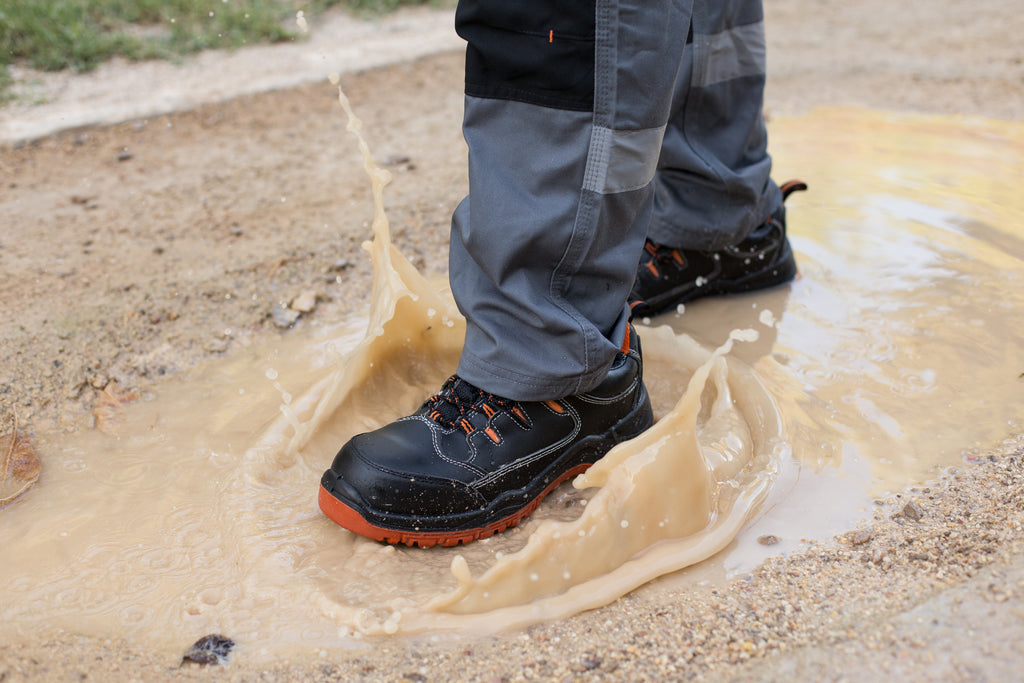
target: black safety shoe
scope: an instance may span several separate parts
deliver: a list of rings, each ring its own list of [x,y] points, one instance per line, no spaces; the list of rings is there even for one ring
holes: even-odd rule
[[[717,251],[705,251],[677,249],[656,244],[647,239],[641,258],[636,279],[629,297],[633,317],[656,314],[668,308],[707,296],[752,291],[786,283],[796,276],[797,268],[786,233],[785,209],[783,205],[739,244]],[[802,181],[790,181],[780,187],[784,201],[792,192],[808,189]]]
[[[586,470],[618,443],[639,435],[653,423],[652,408],[643,382],[639,339],[631,327],[625,347],[617,356],[606,379],[594,390],[562,399],[533,402],[508,400],[485,392],[455,375],[413,414],[372,432],[358,435],[345,444],[323,476],[319,496],[319,507],[331,520],[356,533],[380,541],[422,546],[453,545],[487,537],[513,526],[532,512],[546,495],[560,483]]]

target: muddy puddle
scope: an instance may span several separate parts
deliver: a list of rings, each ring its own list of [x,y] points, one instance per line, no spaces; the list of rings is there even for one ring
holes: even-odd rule
[[[463,327],[449,294],[426,283],[386,239],[387,223],[379,210],[375,221],[373,305],[366,318],[292,332],[270,345],[250,347],[163,384],[156,394],[118,410],[111,433],[43,434],[33,441],[45,468],[34,492],[0,513],[0,579],[5,587],[0,636],[12,643],[56,628],[96,636],[116,635],[175,654],[204,633],[223,632],[239,642],[239,655],[255,659],[299,651],[357,647],[370,636],[397,633],[481,633],[565,616],[604,604],[664,574],[675,584],[750,568],[767,554],[797,549],[805,538],[828,538],[870,513],[872,496],[918,481],[1023,428],[1024,413],[1024,196],[1020,191],[1023,125],[831,110],[770,124],[777,178],[803,177],[812,188],[790,200],[790,228],[802,275],[792,286],[748,296],[699,302],[639,325],[657,424],[640,438],[618,447],[572,486],[561,487],[520,528],[466,547],[421,549],[385,546],[354,536],[322,517],[315,503],[320,476],[346,438],[410,412],[455,369]],[[782,540],[769,548],[755,542],[764,533]]]

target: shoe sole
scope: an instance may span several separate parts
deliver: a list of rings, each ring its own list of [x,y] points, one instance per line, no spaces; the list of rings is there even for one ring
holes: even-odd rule
[[[638,407],[609,430],[593,440],[600,442],[608,442],[593,453],[600,453],[590,462],[579,463],[558,475],[544,488],[528,502],[511,513],[481,525],[449,530],[429,531],[391,528],[372,523],[356,508],[338,498],[322,482],[318,497],[318,504],[323,513],[335,523],[359,535],[385,543],[424,547],[458,545],[489,537],[513,527],[534,512],[547,495],[560,484],[588,469],[614,446],[637,436],[653,424],[653,417],[645,387]],[[508,504],[499,498],[490,506],[499,509]],[[494,510],[486,509],[474,515],[486,517]],[[449,518],[437,517],[429,520],[436,525]],[[374,516],[386,520],[387,514],[374,511]],[[458,522],[458,516],[452,516],[452,520]],[[325,479],[332,473],[328,470]],[[586,447],[584,442],[577,445]]]
[[[357,534],[374,540],[391,544],[402,544],[426,548],[437,545],[449,547],[486,538],[516,526],[521,521],[533,513],[547,495],[563,482],[589,469],[593,463],[584,463],[569,470],[554,481],[529,503],[517,512],[507,517],[478,528],[449,532],[413,532],[390,529],[374,525],[365,520],[359,512],[337,499],[322,485],[319,492],[318,501],[322,512],[330,519],[339,525]]]
[[[646,307],[633,314],[650,316],[659,314],[674,306],[685,304],[698,299],[713,296],[746,293],[782,285],[792,281],[797,276],[797,265],[790,246],[787,239],[785,250],[780,260],[771,266],[737,279],[710,282],[701,288],[691,289],[689,283],[671,291],[643,302]]]

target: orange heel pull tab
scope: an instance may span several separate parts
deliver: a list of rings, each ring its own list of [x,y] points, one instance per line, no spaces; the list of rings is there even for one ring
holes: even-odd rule
[[[808,189],[808,187],[806,183],[800,180],[791,180],[784,183],[780,188],[781,194],[782,192],[783,202],[791,193],[798,191],[804,191]]]

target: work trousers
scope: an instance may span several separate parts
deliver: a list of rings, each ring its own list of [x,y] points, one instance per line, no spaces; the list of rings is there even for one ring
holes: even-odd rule
[[[456,30],[467,41],[464,132],[469,151],[469,193],[453,214],[450,250],[450,280],[455,299],[468,324],[458,374],[491,393],[518,400],[554,399],[586,391],[602,381],[624,337],[629,316],[626,303],[645,238],[674,247],[712,251],[739,242],[782,203],[780,191],[772,181],[762,109],[765,77],[765,46],[761,0],[461,0],[456,12]]]

